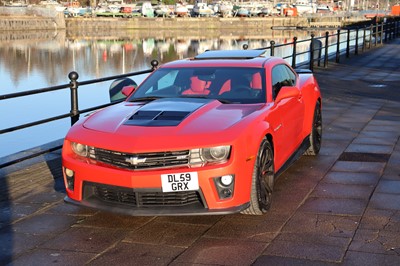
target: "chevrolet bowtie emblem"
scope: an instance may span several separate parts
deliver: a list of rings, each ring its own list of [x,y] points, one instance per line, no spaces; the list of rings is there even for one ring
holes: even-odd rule
[[[128,157],[130,158],[126,158],[125,161],[125,162],[130,163],[130,164],[135,166],[146,162],[146,158],[132,157]]]

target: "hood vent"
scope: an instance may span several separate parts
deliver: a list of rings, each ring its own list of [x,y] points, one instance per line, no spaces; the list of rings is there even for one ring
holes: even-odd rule
[[[124,125],[143,126],[176,126],[180,124],[191,112],[179,111],[142,111],[135,112]]]

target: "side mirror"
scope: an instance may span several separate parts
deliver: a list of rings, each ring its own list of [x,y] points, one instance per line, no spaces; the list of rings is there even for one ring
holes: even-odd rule
[[[296,97],[296,98],[300,96],[300,92],[298,88],[295,87],[285,86],[281,88],[275,100],[275,102],[279,102],[283,100],[284,99],[292,98]]]
[[[132,93],[137,86],[136,82],[129,78],[122,78],[120,79],[114,80],[110,86],[109,90],[110,102],[114,102],[122,100]],[[125,93],[124,94],[123,90],[126,87],[132,87],[134,88],[129,91],[127,88]]]
[[[123,95],[127,97],[135,91],[136,87],[132,85],[128,85],[130,86],[125,86],[123,87],[121,92],[122,92]]]

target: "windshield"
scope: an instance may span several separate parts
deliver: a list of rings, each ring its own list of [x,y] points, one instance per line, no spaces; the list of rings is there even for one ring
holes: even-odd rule
[[[157,70],[145,80],[128,100],[129,101],[149,100],[167,97],[198,97],[216,99],[226,103],[266,103],[265,82],[264,74],[261,68],[215,67],[208,67],[206,68],[161,68]]]

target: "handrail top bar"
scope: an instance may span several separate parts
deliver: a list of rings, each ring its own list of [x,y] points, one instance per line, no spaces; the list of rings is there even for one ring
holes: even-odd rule
[[[53,86],[38,89],[20,92],[1,95],[0,96],[0,100],[2,100],[26,96],[43,93],[53,91],[69,88],[72,86],[69,82],[68,84],[64,84]],[[124,74],[116,75],[108,77],[88,80],[78,82],[79,85],[85,85],[97,83],[116,79],[135,75],[139,75],[149,73],[153,71],[153,69],[147,69],[149,70],[144,70],[136,72],[132,72]]]

